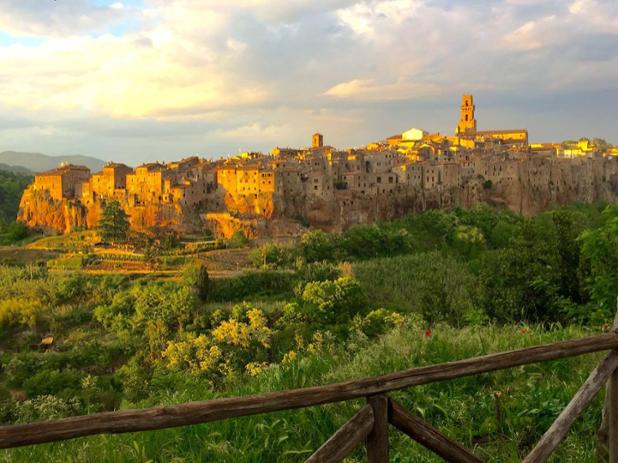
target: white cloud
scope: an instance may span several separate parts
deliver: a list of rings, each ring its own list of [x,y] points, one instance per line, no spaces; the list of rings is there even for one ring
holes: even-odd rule
[[[581,89],[615,89],[618,78],[618,2],[607,0],[484,0],[469,2],[445,0],[144,0],[143,8],[122,0],[107,6],[96,6],[93,0],[64,0],[42,4],[41,0],[0,0],[0,30],[7,35],[40,37],[41,43],[0,45],[0,100],[5,110],[25,118],[44,119],[44,128],[68,117],[85,121],[85,141],[97,130],[118,138],[118,133],[86,121],[109,118],[125,125],[127,120],[166,122],[179,133],[196,141],[195,131],[187,136],[176,122],[219,124],[218,128],[206,132],[223,144],[246,134],[259,140],[292,139],[315,127],[341,131],[340,138],[383,129],[368,125],[369,106],[383,112],[372,123],[381,125],[403,107],[424,99],[457,101],[463,91],[509,96],[516,95],[568,94]],[[72,140],[66,127],[60,130],[65,140]],[[145,124],[138,132],[159,126]]]
[[[382,84],[370,79],[354,79],[349,81],[340,83],[328,89],[323,95],[336,98],[347,99],[372,100],[379,101],[400,100],[437,95],[440,91],[436,85],[403,81]]]

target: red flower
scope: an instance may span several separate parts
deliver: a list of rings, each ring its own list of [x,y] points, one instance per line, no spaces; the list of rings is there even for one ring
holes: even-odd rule
[[[524,328],[521,328],[520,332],[523,336],[524,335],[530,330],[526,327],[522,327]]]
[[[425,337],[430,337],[432,334],[432,332],[430,328],[427,328],[425,331]]]

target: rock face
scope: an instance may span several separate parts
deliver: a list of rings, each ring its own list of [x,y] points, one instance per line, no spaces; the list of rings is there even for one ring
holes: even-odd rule
[[[54,199],[45,190],[36,190],[30,185],[23,193],[17,220],[34,229],[40,229],[48,233],[67,233],[77,229],[89,229],[97,226],[106,203],[102,201],[97,201],[87,206],[77,200],[64,198],[60,200]],[[119,201],[122,207],[127,212],[132,229],[145,230],[151,227],[168,227],[184,231],[192,231],[195,227],[190,222],[191,214],[177,205],[171,204],[154,204],[135,206],[130,204],[126,201]]]
[[[89,211],[85,208],[75,202],[64,199],[59,201],[51,197],[47,192],[34,190],[33,186],[29,186],[24,192],[21,199],[17,220],[25,223],[28,227],[33,228],[40,229],[46,232],[56,232],[65,233],[77,228],[88,228],[88,223]]]
[[[408,163],[406,168],[401,168],[404,161],[393,161],[391,169],[371,173],[368,161],[358,162],[355,172],[343,170],[352,160],[358,160],[359,153],[343,154],[340,165],[328,165],[325,157],[318,153],[307,162],[307,171],[302,165],[279,172],[270,167],[234,167],[234,183],[230,179],[232,168],[226,167],[227,181],[220,169],[198,165],[182,175],[192,175],[200,181],[193,183],[181,179],[156,196],[147,189],[139,190],[141,197],[119,187],[112,188],[109,197],[91,192],[89,182],[75,187],[75,197],[58,199],[45,190],[32,185],[26,189],[22,197],[18,219],[30,227],[52,232],[65,233],[75,229],[96,227],[105,204],[112,199],[118,201],[128,214],[132,227],[141,230],[155,226],[173,228],[181,232],[194,232],[208,228],[217,236],[229,237],[239,230],[251,238],[296,236],[309,226],[329,231],[339,231],[353,225],[391,219],[407,213],[436,208],[470,207],[483,202],[529,216],[551,207],[573,202],[618,201],[618,158],[596,157],[565,159],[548,156],[526,156],[480,157],[473,159]],[[347,175],[349,184],[340,188],[330,188]]]

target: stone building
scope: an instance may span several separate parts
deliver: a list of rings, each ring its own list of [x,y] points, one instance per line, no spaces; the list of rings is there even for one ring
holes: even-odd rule
[[[69,199],[74,198],[79,191],[80,184],[90,179],[90,171],[87,167],[74,165],[63,163],[58,168],[45,172],[36,175],[34,181],[34,190],[43,191],[47,192],[52,199],[59,201],[64,198]]]
[[[226,159],[208,160],[194,156],[170,163],[148,163],[132,169],[124,164],[110,163],[92,177],[88,168],[66,165],[36,176],[33,184],[24,192],[18,218],[30,226],[65,232],[77,227],[95,227],[102,211],[109,200],[117,200],[128,213],[133,228],[144,229],[155,226],[170,227],[182,232],[214,226],[213,231],[227,236],[244,226],[249,234],[299,232],[301,223],[336,231],[353,224],[391,218],[406,212],[436,207],[468,207],[481,202],[490,202],[527,214],[567,201],[615,200],[618,196],[618,158],[614,146],[605,147],[602,156],[590,142],[528,145],[528,132],[523,130],[478,131],[472,95],[463,95],[456,136],[446,136],[414,128],[359,149],[338,150],[324,145],[322,134],[314,134],[309,148],[275,148],[270,155],[249,152]]]

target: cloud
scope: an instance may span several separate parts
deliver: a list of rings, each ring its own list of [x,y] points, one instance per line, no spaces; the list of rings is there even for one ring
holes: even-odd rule
[[[405,81],[382,84],[378,83],[371,79],[354,79],[347,82],[340,83],[328,89],[323,95],[338,98],[352,98],[366,100],[386,101],[391,100],[404,100],[414,98],[431,96],[439,94],[439,87],[428,83],[427,84]]]
[[[240,143],[245,149],[305,141],[306,133],[321,129],[343,145],[390,134],[395,127],[411,125],[397,120],[422,116],[439,125],[442,116],[433,116],[428,102],[452,114],[462,92],[473,92],[492,101],[536,101],[550,95],[567,99],[586,90],[613,92],[618,86],[618,3],[613,0],[309,0],[153,0],[133,1],[57,0],[0,0],[0,104],[20,122],[1,132],[0,142],[10,146],[12,140],[28,141],[29,130],[53,146],[77,144],[86,148],[69,150],[87,152],[90,143],[114,152],[113,145],[138,149],[138,140],[157,152],[173,150],[175,134],[179,150],[188,147],[235,151]],[[451,130],[452,121],[444,119],[440,127]],[[153,146],[148,141],[148,133],[153,140],[170,140]],[[33,43],[25,43],[24,37],[39,38]],[[414,124],[432,129],[420,120]],[[24,121],[33,121],[32,129]]]
[[[39,0],[0,0],[0,30],[19,36],[46,36],[77,35],[81,33],[89,33],[102,31],[107,26],[121,20],[124,16],[122,3],[118,2],[108,6],[99,6],[91,0],[59,0],[55,1]]]

